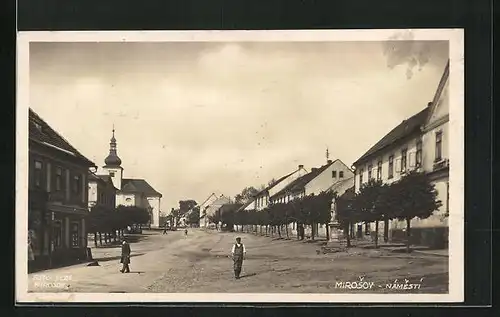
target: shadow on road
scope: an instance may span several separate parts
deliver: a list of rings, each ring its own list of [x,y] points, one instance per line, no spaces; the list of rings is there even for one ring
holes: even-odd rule
[[[240,275],[240,279],[243,278],[245,278],[255,276],[258,274],[256,273],[250,273],[248,274]]]
[[[130,244],[136,243],[145,240],[149,239],[149,236],[151,236],[155,234],[148,233],[144,233],[142,234],[136,234],[126,235],[125,238],[128,242]],[[114,241],[108,244],[99,245],[99,242],[97,246],[96,247],[93,241],[89,242],[89,245],[91,245],[95,248],[99,249],[116,248],[120,248],[122,243],[120,239],[119,238],[116,242]]]
[[[94,261],[103,262],[111,261],[113,260],[117,260],[121,259],[121,256],[111,256],[113,257],[108,257],[94,258]],[[131,257],[134,257],[143,255],[146,253],[138,253],[131,255]]]

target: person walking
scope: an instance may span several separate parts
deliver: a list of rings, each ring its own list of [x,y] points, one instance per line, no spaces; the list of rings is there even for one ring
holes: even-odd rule
[[[123,265],[121,270],[119,271],[122,273],[129,273],[130,271],[129,265],[130,263],[130,258],[131,250],[130,246],[126,240],[123,240],[122,245],[121,255],[121,259],[120,263],[124,264]]]
[[[246,250],[244,245],[241,243],[241,239],[242,238],[238,237],[236,239],[236,243],[233,245],[231,253],[233,261],[234,273],[236,279],[239,279],[241,274],[242,266],[243,261],[246,254]]]
[[[185,237],[189,236],[188,235],[188,231],[186,228],[184,232],[185,233]]]

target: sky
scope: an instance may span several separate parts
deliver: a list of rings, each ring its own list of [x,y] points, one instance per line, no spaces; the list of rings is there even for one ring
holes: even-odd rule
[[[178,205],[179,200],[194,199],[200,204],[213,192],[233,197],[248,185],[258,187],[295,170],[300,163],[308,169],[326,164],[325,150],[329,149],[331,159],[340,159],[349,166],[397,124],[424,108],[433,97],[449,55],[447,42],[398,41],[394,42],[204,42],[30,43],[30,107],[36,112],[83,154],[101,167],[108,152],[113,124],[125,178],[144,178],[162,194],[161,210],[165,212]]]

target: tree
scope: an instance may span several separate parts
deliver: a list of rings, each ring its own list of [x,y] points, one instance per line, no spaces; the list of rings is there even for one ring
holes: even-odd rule
[[[390,210],[388,207],[389,203],[387,195],[387,189],[388,185],[384,184],[379,180],[370,179],[368,182],[362,185],[359,192],[355,197],[355,205],[361,215],[360,216],[366,223],[375,222],[375,234],[374,239],[375,247],[378,248],[379,221],[390,219]]]
[[[187,200],[180,200],[179,203],[179,215],[183,216],[185,214],[196,206],[197,206],[197,202],[194,200],[191,199]]]
[[[249,203],[247,202],[251,201],[258,192],[258,191],[255,187],[251,186],[250,187],[246,187],[240,192],[242,193],[237,194],[234,198],[235,203],[242,204]]]
[[[351,225],[359,220],[359,214],[355,207],[355,197],[354,186],[346,191],[342,196],[335,195],[336,213],[336,217],[341,226],[344,228],[344,234],[346,238],[347,242],[347,247],[351,247],[350,238],[350,231]]]
[[[437,199],[437,192],[434,185],[430,181],[429,176],[425,173],[415,171],[411,171],[397,182],[392,184],[388,190],[390,199],[387,200],[393,205],[389,208],[395,211],[394,215],[397,219],[406,221],[407,252],[410,252],[411,226],[411,220],[416,217],[423,219],[430,217],[433,213],[441,207],[442,202]]]
[[[188,215],[186,220],[187,224],[191,225],[194,224],[198,224],[200,219],[200,208],[201,207],[197,206],[192,209],[192,210]]]

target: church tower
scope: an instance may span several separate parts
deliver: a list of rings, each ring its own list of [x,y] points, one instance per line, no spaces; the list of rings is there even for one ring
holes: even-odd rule
[[[110,146],[109,155],[105,159],[105,166],[103,166],[103,170],[107,171],[110,176],[115,187],[119,190],[121,189],[121,186],[123,174],[123,169],[121,166],[121,159],[117,155],[116,141],[114,133],[115,133],[114,126],[112,132],[112,137],[110,141]]]

